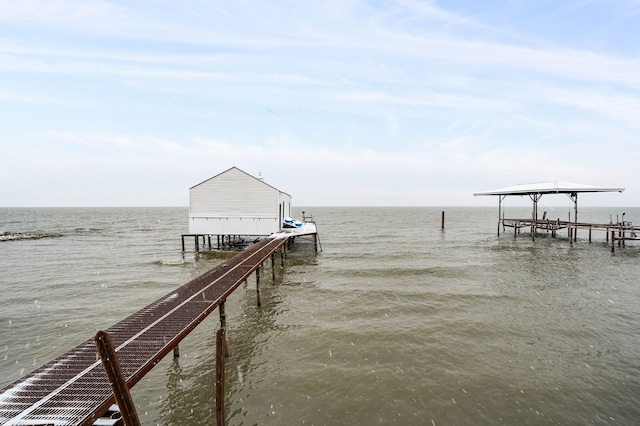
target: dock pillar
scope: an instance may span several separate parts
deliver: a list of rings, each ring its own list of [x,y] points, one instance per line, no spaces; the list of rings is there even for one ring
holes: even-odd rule
[[[220,303],[219,307],[220,327],[222,328],[226,328],[226,319],[225,304],[226,300],[224,300]]]
[[[260,307],[261,307],[260,287],[260,268],[259,266],[256,270],[256,281],[257,301],[257,306]]]
[[[274,283],[276,278],[275,267],[275,262],[274,264],[275,256],[275,252],[271,254],[270,258],[271,262],[272,280]]]
[[[226,330],[226,316],[225,305],[226,299],[219,304],[220,329]],[[228,346],[226,340],[226,334],[223,334],[224,339],[223,344],[224,352],[224,356],[229,356],[228,350]]]
[[[135,405],[132,399],[115,348],[108,333],[104,331],[98,331],[94,339],[99,354],[106,374],[108,378],[118,406],[120,410],[125,426],[141,426],[136,410]]]
[[[615,251],[615,230],[612,230],[611,233],[611,252],[614,253]]]
[[[216,338],[216,385],[215,406],[216,422],[217,426],[225,426],[224,407],[224,381],[225,377],[224,373],[225,367],[226,337],[224,328],[217,329]]]
[[[499,195],[498,197],[499,201],[498,212],[498,228],[497,232],[498,238],[500,235],[500,227],[501,223],[502,223],[503,230],[503,234],[505,230],[504,223],[504,213],[503,213],[501,208],[501,204],[506,195]]]

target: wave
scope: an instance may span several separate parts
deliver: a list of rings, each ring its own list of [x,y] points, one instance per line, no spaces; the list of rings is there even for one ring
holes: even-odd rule
[[[152,262],[153,264],[167,266],[181,266],[187,264],[187,260],[186,262],[185,259],[181,259],[177,260],[156,260]],[[188,262],[191,263],[193,262]]]
[[[0,241],[28,240],[48,238],[56,238],[61,236],[61,234],[53,233],[32,233],[28,232],[24,233],[20,232],[0,232]]]

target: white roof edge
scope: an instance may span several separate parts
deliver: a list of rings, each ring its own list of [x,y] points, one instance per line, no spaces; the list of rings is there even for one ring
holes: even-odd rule
[[[517,195],[540,194],[569,193],[602,192],[623,192],[626,188],[606,187],[598,186],[559,181],[551,181],[545,182],[516,185],[488,191],[478,192],[473,194],[474,196],[497,195]]]

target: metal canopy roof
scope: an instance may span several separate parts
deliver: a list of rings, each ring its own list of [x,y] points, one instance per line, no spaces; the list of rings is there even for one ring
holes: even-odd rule
[[[573,194],[589,192],[622,192],[626,188],[617,188],[596,186],[560,181],[551,181],[547,182],[526,184],[521,184],[493,190],[475,193],[474,196],[496,195],[503,196],[511,195],[554,194]]]

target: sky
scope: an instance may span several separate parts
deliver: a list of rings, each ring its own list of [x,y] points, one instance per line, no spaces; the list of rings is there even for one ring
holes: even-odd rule
[[[225,1],[0,0],[0,206],[189,206],[189,188],[234,166],[291,195],[296,206],[496,206],[496,197],[473,197],[473,193],[512,185],[555,180],[627,188],[623,193],[582,194],[582,205],[640,206],[640,0],[489,0],[480,2],[423,0]]]

